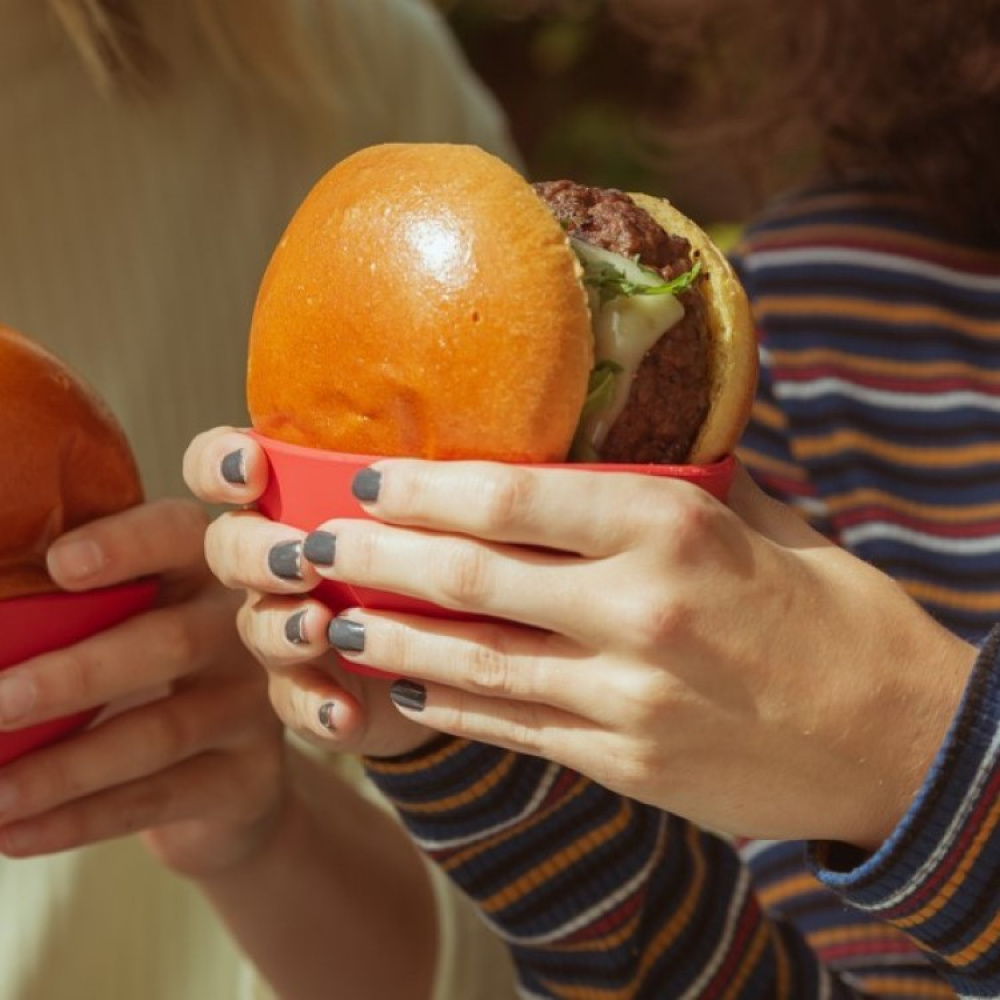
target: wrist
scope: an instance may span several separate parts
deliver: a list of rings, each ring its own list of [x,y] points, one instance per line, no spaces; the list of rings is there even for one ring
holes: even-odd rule
[[[919,940],[927,930],[938,944],[950,936],[949,923],[955,926],[957,937],[973,938],[972,924],[991,921],[995,909],[973,900],[974,909],[960,902],[960,886],[988,886],[997,882],[1000,871],[1000,823],[996,823],[1000,767],[996,736],[1000,726],[1000,627],[996,628],[982,645],[947,734],[907,814],[875,852],[863,853],[841,844],[819,841],[811,843],[810,864],[820,881],[860,909],[870,910],[906,929],[907,933]]]
[[[273,792],[244,816],[227,820],[218,819],[190,824],[190,832],[186,837],[173,830],[169,839],[154,830],[149,835],[151,850],[174,872],[203,887],[214,881],[242,877],[274,852],[274,845],[286,839],[304,808],[300,795],[295,791],[288,777],[296,751],[285,745],[279,760],[261,765],[280,767],[281,775],[273,780]]]
[[[881,767],[869,784],[869,824],[858,836],[850,838],[851,843],[866,852],[877,851],[902,822],[926,782],[962,703],[963,696],[977,656],[976,647],[943,630],[937,641],[922,648],[920,658],[914,664],[912,685],[908,685],[889,708],[893,717],[883,718],[881,729],[884,737],[890,727],[899,739],[882,739],[880,752]]]

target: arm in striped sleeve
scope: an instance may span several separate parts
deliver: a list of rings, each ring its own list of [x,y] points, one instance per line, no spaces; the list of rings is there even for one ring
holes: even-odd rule
[[[760,366],[757,387],[751,416],[737,446],[737,455],[761,488],[777,499],[799,509],[816,530],[831,538],[836,538],[835,527],[823,509],[808,470],[795,452],[793,433],[786,409],[779,400],[775,385],[777,376],[758,298],[762,295],[755,272],[747,267],[747,263],[741,251],[731,254],[731,261],[749,295],[755,315],[760,353]],[[752,255],[752,250],[744,247],[745,251]]]
[[[772,921],[761,911],[746,870],[731,845],[659,810],[607,791],[576,773],[546,761],[451,738],[408,757],[366,761],[370,776],[397,808],[415,841],[479,906],[487,921],[509,944],[517,964],[523,997],[616,1000],[708,1000],[805,1000],[854,997],[844,985],[834,982],[792,928]]]
[[[774,395],[773,376],[769,366],[769,355],[766,347],[762,346],[759,378],[751,417],[737,447],[737,454],[761,487],[771,495],[785,503],[798,506],[815,519],[816,492],[806,470],[793,453],[791,435],[786,414]],[[822,523],[817,525],[817,530],[825,529]]]
[[[817,876],[852,904],[903,930],[927,950],[960,997],[1000,997],[1000,626],[996,627],[983,645],[957,716],[919,795],[895,832],[877,853],[862,859],[841,845],[813,844],[812,852]]]

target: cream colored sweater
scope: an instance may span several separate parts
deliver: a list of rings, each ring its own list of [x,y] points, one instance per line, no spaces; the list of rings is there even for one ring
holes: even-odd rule
[[[182,492],[181,453],[194,433],[220,423],[242,423],[246,332],[259,277],[283,225],[312,182],[339,157],[360,146],[386,140],[469,140],[510,156],[505,128],[496,107],[470,75],[436,15],[418,2],[403,0],[320,0],[310,33],[330,67],[330,102],[297,109],[228,82],[201,51],[170,53],[179,60],[172,91],[150,105],[106,100],[96,92],[42,0],[0,0],[0,321],[42,341],[83,374],[111,402],[134,444],[150,496]],[[255,994],[254,979],[193,887],[159,869],[136,841],[123,841],[25,863],[0,860],[0,996],[5,1000],[232,1000]],[[459,937],[446,933],[438,995],[456,1000],[493,996],[478,974],[476,934],[448,896],[442,912]],[[180,17],[185,5],[177,0],[142,0],[160,17]]]
[[[188,55],[171,94],[150,106],[107,101],[94,91],[73,51],[48,21],[44,0],[0,0],[0,320],[46,343],[101,390],[124,423],[140,458],[150,495],[183,490],[179,472],[181,453],[193,434],[213,425],[244,420],[243,380],[246,334],[258,280],[281,229],[314,180],[340,157],[362,145],[389,140],[465,140],[502,152],[510,150],[498,110],[468,75],[436,15],[414,0],[325,0],[312,35],[332,62],[330,87],[351,96],[344,110],[296,110],[228,83],[202,55]]]

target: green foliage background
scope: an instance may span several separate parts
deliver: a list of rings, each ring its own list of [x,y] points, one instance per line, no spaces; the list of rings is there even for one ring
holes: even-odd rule
[[[612,17],[606,0],[438,0],[473,66],[503,104],[532,179],[571,178],[580,182],[664,195],[702,224],[724,225],[743,217],[752,197],[749,182],[732,168],[732,158],[704,148],[695,154],[650,125],[657,112],[678,98],[670,78],[659,71],[655,49],[632,36]]]
[[[621,33],[609,20],[602,0],[572,0],[560,3],[535,3],[512,0],[455,0],[442,6],[475,68],[505,105],[517,140],[534,178],[565,176],[600,185],[647,187],[658,170],[644,163],[635,139],[635,110],[620,93],[623,75],[635,70],[625,65]]]

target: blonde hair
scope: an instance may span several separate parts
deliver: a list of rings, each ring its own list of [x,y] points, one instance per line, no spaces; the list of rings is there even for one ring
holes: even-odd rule
[[[172,0],[180,12],[189,14],[194,32],[226,74],[242,83],[264,86],[287,96],[321,92],[315,54],[309,45],[302,23],[300,5],[289,0]],[[142,2],[134,0],[48,0],[97,87],[105,93],[151,96],[168,86],[171,69],[169,57]]]

